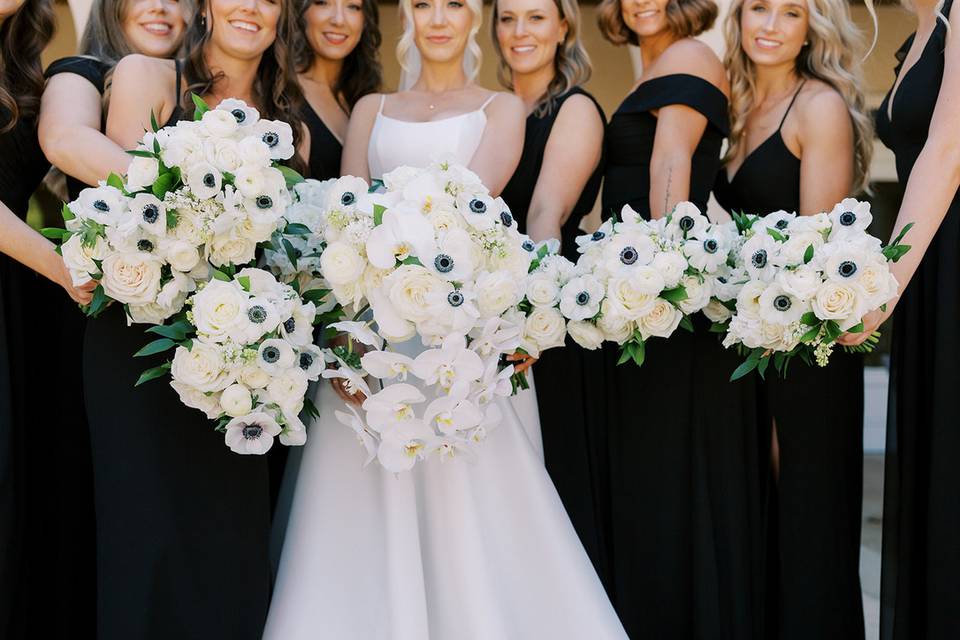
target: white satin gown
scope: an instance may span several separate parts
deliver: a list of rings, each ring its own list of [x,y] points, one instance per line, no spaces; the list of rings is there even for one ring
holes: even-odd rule
[[[619,640],[627,637],[576,534],[543,465],[535,395],[498,400],[504,419],[478,448],[476,459],[426,460],[408,473],[390,474],[375,463],[363,468],[365,453],[351,430],[333,417],[344,405],[328,383],[323,383],[315,399],[321,415],[310,426],[297,481],[274,594],[264,635],[266,640]],[[448,153],[467,166],[480,142],[487,121],[484,104],[477,111],[424,123],[400,121],[378,113],[369,144],[370,175],[378,177],[401,165],[422,166]],[[422,350],[418,337],[394,347],[412,357]]]

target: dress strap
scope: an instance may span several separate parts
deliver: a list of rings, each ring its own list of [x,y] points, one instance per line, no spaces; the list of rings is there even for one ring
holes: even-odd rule
[[[780,131],[796,100],[805,84],[806,80],[803,80],[795,92],[791,100],[785,113],[784,114],[778,127],[778,131]]]
[[[181,61],[177,58],[174,59],[176,78],[176,84],[175,95],[176,99],[174,104],[179,105],[181,104],[182,97],[181,92],[181,80],[182,76]]]
[[[488,97],[480,107],[477,111],[481,111],[485,110],[488,105],[497,97],[498,93],[494,92],[491,96]]]
[[[381,98],[377,115],[382,115],[385,103],[386,95],[387,94],[381,94]]]

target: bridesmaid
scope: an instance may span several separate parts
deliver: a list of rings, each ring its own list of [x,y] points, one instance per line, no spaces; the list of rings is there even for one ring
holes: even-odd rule
[[[761,215],[783,210],[808,215],[830,210],[843,199],[866,188],[872,150],[872,126],[866,112],[860,68],[860,39],[845,0],[817,0],[799,5],[794,0],[734,0],[726,21],[727,67],[731,85],[731,133],[724,167],[719,173],[714,195],[726,210]],[[863,436],[863,356],[836,349],[827,368],[793,363],[785,380],[771,373],[764,383],[758,379],[769,410],[765,415],[761,434],[764,470],[773,471],[768,538],[767,636],[777,638],[854,640],[865,636],[859,566],[862,495]],[[826,413],[820,404],[797,400],[816,396],[831,407]]]
[[[955,401],[958,385],[956,366],[960,353],[955,321],[960,310],[960,198],[957,193],[960,182],[960,113],[955,106],[960,98],[960,13],[950,0],[912,0],[919,28],[899,50],[896,82],[876,113],[879,138],[896,153],[898,179],[906,188],[893,233],[898,235],[907,224],[915,224],[905,237],[913,249],[892,268],[902,290],[900,300],[867,317],[864,334],[844,336],[845,343],[860,342],[896,311],[892,348],[887,437],[881,599],[881,637],[887,640],[948,640],[960,634],[960,590],[955,579],[960,572],[960,473],[955,458],[960,442]]]
[[[727,383],[739,360],[735,351],[725,351],[702,316],[697,315],[693,334],[680,329],[670,340],[654,339],[647,344],[646,362],[639,368],[631,364],[616,366],[616,348],[607,349],[609,416],[607,420],[612,527],[611,558],[613,599],[631,638],[712,639],[740,640],[758,637],[761,624],[761,514],[758,451],[756,384],[751,380]],[[690,200],[703,210],[721,162],[720,148],[727,131],[727,82],[722,64],[706,45],[692,38],[712,25],[719,9],[712,0],[604,0],[599,11],[600,30],[613,44],[638,44],[643,64],[643,76],[612,117],[607,129],[603,213],[609,217],[628,203],[645,218],[659,218],[669,213],[677,202]]]
[[[379,27],[379,10],[375,0],[300,0],[297,36],[293,43],[300,83],[305,99],[302,117],[309,133],[308,177],[323,180],[340,177],[341,153],[350,114],[359,99],[366,95],[379,91],[382,84],[382,69],[379,58],[379,49],[382,39]]]
[[[112,173],[124,174],[131,158],[124,150],[102,133],[104,118],[102,106],[106,77],[115,64],[126,55],[136,53],[163,58],[172,58],[179,49],[183,39],[188,3],[175,0],[94,0],[79,48],[80,55],[63,58],[51,63],[45,73],[47,83],[43,96],[39,128],[39,138],[45,154],[52,164],[66,175],[71,201],[87,186],[95,185]]]
[[[58,310],[65,291],[77,304],[90,302],[92,285],[75,288],[62,258],[56,253],[54,245],[25,223],[30,197],[50,168],[37,142],[37,120],[43,83],[40,55],[54,35],[54,13],[50,0],[29,1],[9,2],[0,5],[0,637],[21,640],[31,637],[38,620],[45,620],[44,628],[54,634],[56,621],[64,614],[76,612],[66,600],[75,594],[67,589],[61,593],[63,562],[71,559],[63,552],[57,498],[66,480],[56,473],[58,459],[49,452],[63,434],[52,429],[44,409],[58,392],[58,386],[43,383],[57,378],[49,363],[56,361],[60,346],[56,340]],[[93,622],[80,618],[77,628],[82,632]]]
[[[580,38],[580,15],[577,3],[570,0],[500,0],[494,3],[492,27],[494,47],[500,58],[499,74],[501,82],[525,102],[527,114],[523,151],[518,168],[502,193],[521,230],[537,241],[553,238],[560,240],[562,253],[574,262],[578,257],[575,241],[581,218],[589,213],[596,201],[602,176],[601,160],[605,117],[597,101],[579,86],[588,80],[591,72],[590,61]],[[566,348],[545,351],[536,365],[536,394],[539,410],[546,467],[581,539],[602,578],[605,564],[598,496],[599,481],[592,471],[600,448],[596,440],[597,407],[584,401],[602,394],[602,357],[600,352],[586,352],[571,341]]]
[[[259,639],[268,606],[270,574],[268,556],[269,514],[268,477],[265,457],[231,454],[203,414],[183,406],[170,386],[162,383],[133,388],[138,372],[152,364],[129,357],[144,341],[142,327],[128,326],[122,309],[115,304],[97,320],[87,324],[84,348],[84,381],[94,460],[99,556],[98,622],[100,639],[204,637],[214,639]],[[189,116],[189,91],[196,92],[213,106],[229,95],[254,104],[265,117],[290,121],[296,139],[302,136],[295,110],[301,98],[288,51],[293,19],[292,2],[211,0],[201,2],[185,37],[186,63],[132,55],[121,60],[114,71],[106,132],[121,148],[132,148],[149,124],[151,112],[166,126]]]

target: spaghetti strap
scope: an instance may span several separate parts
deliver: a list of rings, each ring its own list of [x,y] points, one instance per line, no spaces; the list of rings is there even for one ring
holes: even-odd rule
[[[175,94],[176,98],[175,103],[176,105],[180,105],[182,100],[181,89],[181,78],[182,76],[181,63],[179,59],[175,58],[174,60],[176,76],[176,87]]]
[[[484,111],[487,106],[499,95],[498,92],[494,92],[491,96],[487,98],[477,111]]]
[[[382,115],[383,110],[385,103],[386,94],[381,94],[381,98],[379,107],[377,115]]]
[[[803,80],[800,84],[793,96],[791,100],[785,113],[784,114],[778,127],[778,131],[780,131],[796,100],[805,84],[806,80]]]

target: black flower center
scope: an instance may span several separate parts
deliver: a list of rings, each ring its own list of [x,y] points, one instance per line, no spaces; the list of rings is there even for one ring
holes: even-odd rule
[[[464,297],[462,293],[458,291],[453,291],[448,294],[447,299],[449,304],[453,307],[458,307],[462,305],[464,301]]]
[[[588,304],[590,300],[590,295],[587,291],[582,291],[576,294],[575,303],[581,306],[584,306]]]
[[[314,356],[310,353],[304,352],[299,354],[299,364],[300,368],[306,371],[310,369],[313,365],[314,361]]]
[[[857,218],[856,214],[851,211],[844,211],[839,217],[840,224],[843,226],[851,226],[855,223]]]
[[[106,212],[110,211],[109,205],[103,200],[97,200],[93,202],[93,207],[98,210],[102,212]]]
[[[858,268],[855,262],[851,261],[844,261],[840,263],[838,268],[838,272],[842,277],[847,278],[851,277],[857,272]]]
[[[727,284],[728,282],[727,278],[722,276],[720,276],[716,278],[719,282],[723,284]]]
[[[686,232],[691,230],[695,225],[695,220],[690,216],[683,216],[679,221],[679,226],[682,230]]]
[[[267,132],[262,135],[262,140],[268,147],[273,148],[279,144],[280,138],[278,134],[274,132]]]
[[[789,223],[790,222],[786,219],[782,219],[780,220],[779,220],[775,223],[775,227],[779,230],[783,230],[787,228]]]
[[[260,209],[270,209],[273,205],[273,201],[271,197],[266,195],[261,195],[256,198],[256,206]]]
[[[246,119],[246,114],[241,108],[236,108],[231,111],[231,115],[236,119],[237,123],[243,123]]]
[[[719,248],[718,240],[711,238],[704,241],[703,246],[704,250],[708,253],[713,254],[717,252]]]
[[[627,265],[631,265],[635,263],[638,259],[638,252],[634,247],[630,246],[626,246],[621,250],[620,255],[620,260],[623,264]]]
[[[354,193],[350,192],[344,192],[341,197],[341,204],[344,206],[349,206],[353,205],[356,201],[356,197]]]
[[[253,424],[251,425],[244,425],[242,432],[245,439],[250,440],[256,440],[260,438],[264,429],[259,425]]]
[[[261,324],[266,321],[268,315],[264,307],[260,305],[255,305],[248,310],[248,317],[250,321],[256,324]]]
[[[268,363],[272,364],[277,362],[280,358],[280,351],[277,347],[273,346],[269,346],[264,349],[262,355],[263,360]]]
[[[759,269],[764,268],[767,264],[768,258],[766,250],[761,249],[757,251],[753,254],[751,258],[751,262],[754,267]]]
[[[291,317],[291,318],[287,319],[283,324],[285,332],[289,334],[294,332],[296,329],[296,322],[295,318]]]
[[[785,295],[779,295],[774,298],[773,304],[776,310],[781,312],[785,312],[791,308],[792,302],[789,296]]]
[[[513,217],[508,211],[503,211],[500,215],[501,223],[506,227],[510,227],[513,223]]]
[[[526,240],[522,243],[522,248],[527,251],[531,252],[535,250],[535,245],[530,239]]]
[[[213,188],[216,187],[216,177],[212,173],[208,173],[203,176],[202,181],[203,185],[209,188]]]
[[[595,231],[591,236],[591,240],[596,241],[602,240],[605,236],[606,235],[604,232],[600,231]]]
[[[435,257],[434,264],[435,268],[441,273],[449,273],[454,267],[454,261],[452,257],[446,254],[440,254]]]
[[[142,239],[137,242],[137,247],[139,251],[146,252],[152,252],[154,248],[154,244],[150,241],[146,239]]]
[[[142,216],[143,220],[149,224],[153,224],[158,220],[159,216],[159,211],[158,207],[154,204],[148,204],[143,208],[142,212]]]
[[[486,213],[487,209],[487,205],[482,200],[478,199],[474,199],[470,201],[469,206],[470,211],[477,214],[482,214]]]

